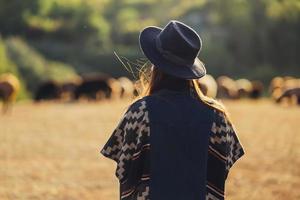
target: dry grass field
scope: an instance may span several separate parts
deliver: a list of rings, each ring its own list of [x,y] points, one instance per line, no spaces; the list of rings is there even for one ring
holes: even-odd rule
[[[10,115],[0,117],[0,200],[38,200],[118,200],[118,185],[114,174],[115,166],[113,162],[99,155],[99,150],[107,139],[129,102],[103,102],[101,103],[60,104],[48,103],[36,105],[29,103],[18,103]],[[275,105],[267,100],[255,101],[225,102],[239,133],[240,138],[246,151],[246,155],[233,167],[228,179],[226,193],[229,200],[263,200],[300,199],[300,108],[294,107],[289,108]]]

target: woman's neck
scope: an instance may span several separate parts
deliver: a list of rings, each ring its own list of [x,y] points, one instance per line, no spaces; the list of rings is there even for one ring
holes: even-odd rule
[[[157,92],[161,90],[170,90],[176,92],[188,92],[189,90],[189,81],[187,80],[182,79],[170,76],[167,76],[160,80],[160,81],[156,86],[153,92]]]

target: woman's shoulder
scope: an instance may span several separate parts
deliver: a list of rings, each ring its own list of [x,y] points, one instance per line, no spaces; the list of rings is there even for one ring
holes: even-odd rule
[[[128,106],[128,108],[124,115],[122,120],[121,120],[123,124],[132,123],[137,123],[135,124],[144,123],[148,123],[149,121],[149,115],[147,103],[147,99],[145,98],[141,98],[136,100]]]
[[[148,95],[136,99],[129,105],[127,113],[129,111],[147,111],[151,104],[155,103],[156,105],[162,99],[158,98],[157,97],[156,95]]]
[[[147,97],[143,97],[135,100],[130,104],[126,113],[130,112],[143,111],[147,111]]]
[[[221,110],[217,108],[213,108],[213,121],[211,130],[216,134],[222,134],[226,135],[231,132],[233,132],[235,135],[235,129],[234,125],[233,125],[230,117],[228,112],[224,110]]]

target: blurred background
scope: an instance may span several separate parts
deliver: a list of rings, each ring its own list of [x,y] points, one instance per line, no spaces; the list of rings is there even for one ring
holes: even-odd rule
[[[120,55],[132,60],[142,57],[138,44],[138,33],[144,27],[150,25],[163,27],[170,19],[180,20],[191,26],[203,37],[204,45],[200,57],[205,63],[210,73],[216,76],[227,74],[237,78],[242,77],[260,79],[266,83],[276,75],[292,75],[300,73],[300,19],[300,8],[298,0],[254,0],[250,1],[240,0],[229,0],[225,1],[215,0],[146,0],[142,1],[138,0],[28,0],[24,1],[14,0],[0,0],[0,7],[0,73],[10,71],[17,75],[23,83],[22,97],[30,97],[36,83],[49,78],[60,79],[86,72],[105,72],[114,76],[129,75],[113,54],[114,50]]]
[[[205,64],[209,74],[216,79],[214,84],[220,90],[211,96],[222,98],[232,115],[246,150],[246,155],[229,178],[227,194],[229,199],[300,199],[299,193],[294,189],[300,187],[300,171],[297,167],[300,163],[300,131],[299,127],[300,109],[295,105],[300,104],[300,0],[137,0],[0,0],[0,101],[2,100],[4,114],[0,116],[0,199],[93,199],[110,200],[118,198],[117,182],[113,176],[115,168],[113,164],[98,155],[99,149],[105,142],[132,98],[112,98],[115,93],[119,96],[126,97],[126,91],[137,94],[139,90],[134,87],[136,68],[146,61],[139,48],[138,37],[140,30],[146,26],[165,26],[169,20],[176,19],[188,24],[200,34],[203,40],[203,47],[199,57]],[[56,101],[33,104],[32,99],[36,101],[51,99]],[[15,98],[17,102],[13,109],[6,107],[6,103],[12,104]],[[73,99],[78,99],[85,96],[88,100],[74,103]],[[114,52],[118,54],[123,63],[119,61]],[[212,88],[210,83],[202,88]],[[283,101],[285,105],[273,103]],[[128,67],[133,67],[133,73]]]

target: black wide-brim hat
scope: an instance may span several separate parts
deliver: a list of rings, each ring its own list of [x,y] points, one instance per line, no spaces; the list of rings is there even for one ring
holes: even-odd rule
[[[151,26],[147,27],[141,31],[139,39],[141,49],[145,55],[155,67],[157,67],[167,74],[180,78],[185,79],[198,79],[202,77],[206,74],[206,70],[204,65],[197,57],[201,49],[202,45],[202,41],[200,37],[193,29],[182,23],[177,21],[170,21],[163,29],[158,27]]]

